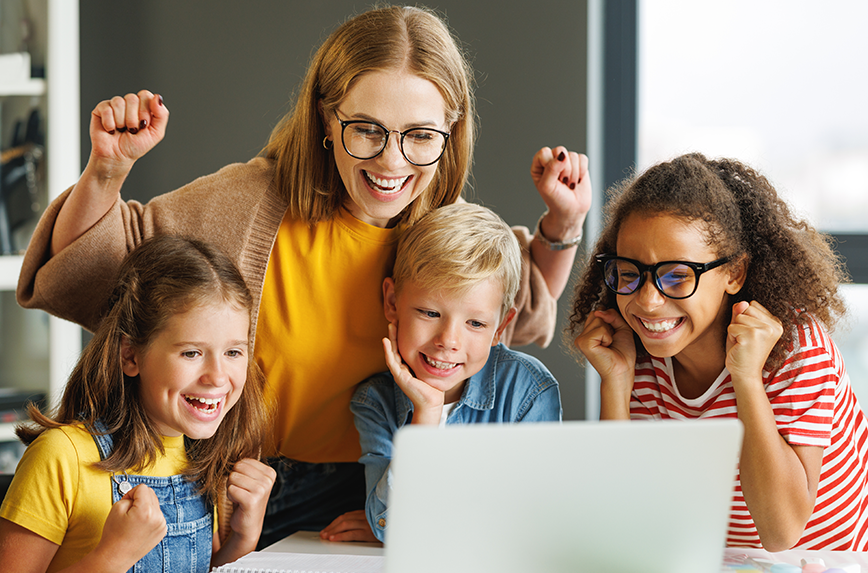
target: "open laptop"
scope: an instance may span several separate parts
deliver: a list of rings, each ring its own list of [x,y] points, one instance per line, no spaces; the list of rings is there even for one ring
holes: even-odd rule
[[[562,424],[468,425],[442,428],[406,427],[396,435],[392,467],[393,482],[385,544],[386,573],[523,573],[594,572],[617,573],[716,573],[720,571],[742,427],[734,420],[630,422],[566,422]]]

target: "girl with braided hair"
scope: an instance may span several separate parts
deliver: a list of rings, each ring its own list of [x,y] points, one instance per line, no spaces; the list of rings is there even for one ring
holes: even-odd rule
[[[744,164],[730,159],[713,160],[691,153],[652,167],[614,192],[606,210],[607,222],[577,285],[567,336],[601,376],[601,419],[644,420],[738,418],[745,428],[727,536],[729,546],[753,546],[775,551],[791,548],[864,551],[868,545],[866,418],[854,395],[842,358],[829,333],[847,310],[837,287],[845,279],[842,266],[827,237],[794,215],[766,178]]]

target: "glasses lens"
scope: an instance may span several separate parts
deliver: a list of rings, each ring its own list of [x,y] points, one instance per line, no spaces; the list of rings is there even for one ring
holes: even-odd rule
[[[447,138],[440,132],[432,129],[418,128],[405,132],[402,137],[396,134],[401,144],[404,156],[412,163],[419,165],[427,165],[436,162],[443,153]],[[388,134],[382,127],[374,123],[358,122],[352,122],[345,125],[343,129],[343,142],[348,153],[354,157],[361,159],[368,159],[376,156],[382,151],[386,144]]]
[[[372,123],[354,122],[345,126],[343,130],[343,142],[349,154],[357,158],[366,159],[376,156],[383,149],[386,139],[386,132],[379,126]]]
[[[694,269],[686,265],[674,263],[665,265],[657,269],[657,282],[664,294],[674,298],[686,298],[694,293],[696,282],[696,275]]]
[[[637,289],[641,280],[641,273],[635,265],[627,261],[619,259],[613,259],[606,262],[604,268],[604,279],[607,286],[612,290],[620,294],[631,294]]]
[[[410,162],[420,165],[426,165],[434,162],[438,160],[443,152],[446,142],[446,138],[442,133],[429,129],[420,128],[407,131],[403,136],[402,145],[404,154]]]

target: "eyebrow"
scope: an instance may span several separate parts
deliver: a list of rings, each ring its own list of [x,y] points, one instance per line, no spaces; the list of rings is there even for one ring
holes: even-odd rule
[[[192,346],[208,346],[208,344],[202,341],[181,341],[174,344],[173,346],[177,347]],[[229,342],[228,346],[242,346],[246,347],[250,344],[247,339],[237,339]]]
[[[401,131],[415,127],[434,127],[438,129],[439,125],[436,121],[428,119],[430,120],[423,120],[406,124]],[[380,120],[364,113],[356,113],[352,114],[344,114],[349,117],[356,118],[385,126],[385,124]],[[348,121],[355,121],[356,119],[345,120]]]

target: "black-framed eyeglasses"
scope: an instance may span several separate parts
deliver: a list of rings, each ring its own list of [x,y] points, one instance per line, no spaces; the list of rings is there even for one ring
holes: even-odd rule
[[[614,293],[622,295],[632,294],[641,288],[645,281],[646,273],[650,273],[653,278],[653,283],[660,293],[669,298],[676,299],[684,299],[693,295],[698,287],[700,276],[704,273],[721,266],[732,260],[734,256],[727,256],[705,264],[685,261],[664,261],[649,266],[638,261],[613,255],[602,254],[594,256],[601,269],[606,286]]]
[[[345,150],[351,157],[364,160],[371,159],[382,153],[388,142],[389,135],[394,133],[400,136],[399,144],[402,154],[409,163],[418,166],[426,166],[436,163],[441,157],[445,149],[450,134],[436,129],[419,127],[409,129],[405,131],[389,130],[377,123],[365,120],[344,121],[333,111],[342,128],[342,143]]]

